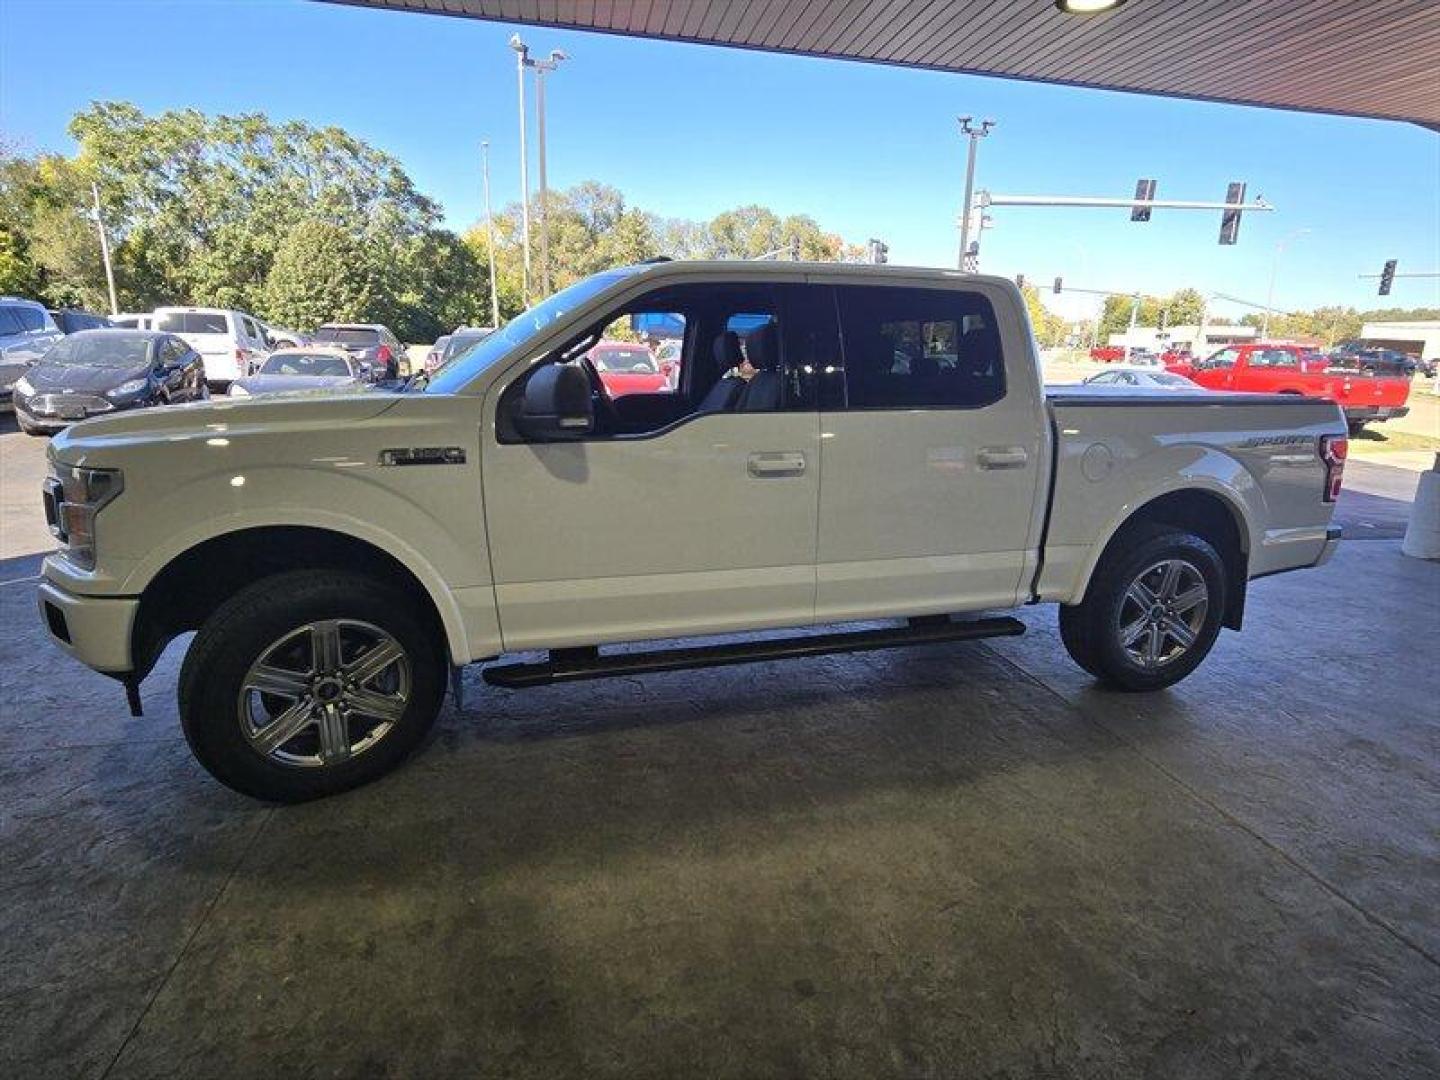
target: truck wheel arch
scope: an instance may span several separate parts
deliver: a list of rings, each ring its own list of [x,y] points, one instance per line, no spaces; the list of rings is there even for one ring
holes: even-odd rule
[[[1242,624],[1248,573],[1250,534],[1245,513],[1228,494],[1208,487],[1188,486],[1157,494],[1141,504],[1114,524],[1085,568],[1075,603],[1083,598],[1097,566],[1113,546],[1124,543],[1128,531],[1138,524],[1162,524],[1193,533],[1207,540],[1220,553],[1227,570],[1228,596],[1223,626],[1238,630]]]
[[[334,568],[358,570],[395,583],[416,598],[454,663],[468,659],[463,623],[448,595],[422,580],[415,570],[378,545],[350,534],[319,527],[295,525],[262,525],[219,534],[190,546],[169,560],[142,590],[132,638],[132,656],[136,678],[144,678],[168,643],[177,635],[195,629],[223,602],[250,582],[283,570]]]

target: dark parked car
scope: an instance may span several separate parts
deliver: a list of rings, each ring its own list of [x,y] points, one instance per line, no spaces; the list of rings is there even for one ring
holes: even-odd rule
[[[69,335],[82,330],[108,328],[114,325],[108,318],[77,309],[51,309],[50,314],[63,334]]]
[[[255,373],[231,383],[227,394],[232,397],[310,390],[340,390],[361,388],[374,381],[374,373],[368,365],[354,359],[341,347],[311,347],[278,350],[272,353]]]
[[[405,349],[393,332],[381,324],[330,323],[322,326],[313,335],[312,344],[319,345],[333,344],[342,347],[356,360],[371,365],[380,380],[396,380],[402,375],[401,364],[405,359]]]
[[[492,334],[493,330],[487,327],[461,327],[449,336],[440,358],[440,367],[456,356],[468,350]]]
[[[1423,369],[1427,375],[1433,374],[1433,366],[1420,361],[1417,357],[1395,350],[1367,344],[1360,341],[1348,341],[1340,344],[1330,355],[1331,366],[1338,369],[1357,371],[1367,374],[1413,376],[1417,369]]]
[[[114,329],[82,330],[57,341],[15,384],[13,401],[19,426],[30,435],[50,434],[86,418],[128,409],[208,398],[202,357],[181,339],[168,333]]]

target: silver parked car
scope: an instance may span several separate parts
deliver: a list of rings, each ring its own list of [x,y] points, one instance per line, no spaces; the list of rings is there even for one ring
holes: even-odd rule
[[[231,383],[228,393],[232,397],[314,390],[337,391],[362,388],[375,381],[377,373],[369,363],[354,358],[343,347],[303,346],[298,348],[275,350],[255,373]]]
[[[12,398],[14,385],[32,364],[64,335],[44,306],[32,300],[6,296],[0,298],[0,406],[8,406]]]

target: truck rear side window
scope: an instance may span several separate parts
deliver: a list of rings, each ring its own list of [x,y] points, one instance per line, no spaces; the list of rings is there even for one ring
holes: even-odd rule
[[[955,290],[857,286],[839,286],[836,291],[841,320],[848,400],[850,408],[981,408],[1001,400],[1005,394],[1003,357],[994,309],[983,295]]]

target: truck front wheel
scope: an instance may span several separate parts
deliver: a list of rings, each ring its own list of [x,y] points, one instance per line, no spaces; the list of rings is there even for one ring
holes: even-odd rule
[[[1151,691],[1174,684],[1194,670],[1205,658],[1218,636],[1226,603],[1226,573],[1216,548],[1199,536],[1172,528],[1146,524],[1120,534],[1103,555],[1081,603],[1060,607],[1060,631],[1068,652],[1080,666],[1106,684],[1128,691]]]
[[[219,606],[202,625],[186,657],[179,680],[179,708],[184,735],[198,760],[217,780],[246,795],[279,802],[300,802],[365,784],[391,770],[425,737],[444,699],[445,649],[414,600],[399,588],[367,576],[342,571],[310,570],[281,573],[253,583]]]

